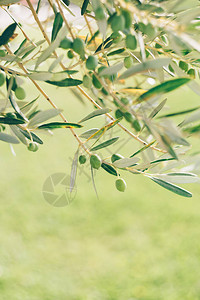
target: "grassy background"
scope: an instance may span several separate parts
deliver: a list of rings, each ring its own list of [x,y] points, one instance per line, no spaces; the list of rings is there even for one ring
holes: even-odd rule
[[[86,176],[79,174],[77,184],[77,194],[74,202],[70,205],[63,208],[55,208],[46,203],[41,193],[43,183],[48,176],[57,172],[70,172],[70,159],[76,149],[76,143],[69,131],[60,130],[52,137],[43,136],[45,143],[37,153],[28,152],[23,146],[15,146],[16,158],[11,153],[7,144],[1,142],[0,221],[0,299],[5,300],[67,300],[137,300],[195,300],[200,299],[200,247],[199,238],[200,222],[199,185],[185,186],[194,193],[194,197],[190,199],[182,198],[162,189],[154,183],[135,175],[126,177],[128,188],[126,193],[122,194],[115,190],[113,177],[108,175],[102,169],[96,176],[97,187],[100,194],[100,200],[96,199],[91,183]],[[63,108],[70,121],[76,121],[88,113],[88,109],[77,101],[73,96],[62,89],[57,90],[44,84],[44,87],[55,101],[59,107]],[[181,108],[187,108],[198,105],[198,97],[186,89],[177,92],[170,96],[168,102],[172,107],[171,111]],[[30,101],[38,92],[29,89]],[[131,146],[130,151],[134,152],[135,146]]]

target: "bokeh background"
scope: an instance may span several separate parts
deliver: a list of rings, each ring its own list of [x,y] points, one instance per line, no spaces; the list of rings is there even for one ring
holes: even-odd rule
[[[96,198],[90,178],[90,171],[86,169],[87,176],[79,168],[76,182],[77,194],[72,204],[59,208],[52,206],[43,199],[42,188],[47,177],[60,171],[70,175],[71,161],[77,148],[76,142],[68,130],[58,129],[53,136],[42,136],[44,143],[36,153],[29,152],[23,145],[14,146],[16,156],[13,155],[8,144],[1,142],[0,149],[1,165],[0,188],[0,299],[5,300],[117,300],[200,300],[200,188],[199,184],[185,185],[194,195],[192,199],[183,198],[167,191],[145,178],[138,176],[124,174],[128,187],[126,193],[121,193],[115,190],[115,178],[101,170],[94,175],[100,199]],[[69,121],[77,121],[94,109],[91,105],[80,103],[69,89],[56,88],[43,84],[44,89],[64,112]],[[186,87],[168,96],[169,112],[180,109],[185,109],[199,105],[199,97]],[[26,82],[27,99],[31,100],[38,96],[38,92]],[[133,153],[137,144],[130,141],[128,151]],[[50,108],[44,99],[40,97],[41,108]],[[0,28],[3,28],[3,19],[4,13],[0,10]],[[199,150],[198,139],[195,145],[196,152]]]

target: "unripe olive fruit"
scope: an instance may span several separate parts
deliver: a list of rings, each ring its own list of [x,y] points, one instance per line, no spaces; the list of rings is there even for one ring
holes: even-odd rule
[[[128,105],[129,103],[129,102],[128,98],[123,97],[123,99],[122,97],[120,101],[125,105]]]
[[[83,78],[83,86],[87,88],[91,88],[92,84],[92,80],[88,75],[84,75]]]
[[[195,78],[195,70],[191,68],[192,69],[188,69],[190,70],[186,73],[193,78]]]
[[[95,70],[96,66],[97,68],[98,63],[98,59],[94,56],[89,56],[87,60],[86,61],[86,68],[90,70]]]
[[[126,112],[124,113],[124,117],[128,122],[132,122],[134,120],[132,114],[130,112]]]
[[[21,87],[17,87],[15,90],[15,95],[19,100],[23,100],[26,96],[25,90]]]
[[[127,69],[131,67],[133,64],[133,58],[130,56],[126,57],[124,59],[124,65],[126,69],[127,67]]]
[[[71,40],[67,38],[64,38],[61,42],[59,47],[63,49],[68,49],[72,48],[73,44]]]
[[[118,160],[121,159],[125,158],[121,155],[119,154],[113,154],[111,158],[111,162],[113,163]]]
[[[86,160],[87,160],[85,155],[80,155],[79,158],[79,163],[81,164],[85,164]]]
[[[3,73],[0,73],[0,86],[2,86],[5,82],[5,77]]]
[[[140,131],[141,129],[141,127],[139,121],[136,119],[132,121],[132,126],[136,131]]]
[[[0,50],[0,57],[4,57],[6,54],[4,50]]]
[[[122,10],[122,15],[124,16],[125,22],[125,28],[128,29],[131,27],[132,23],[132,17],[131,13],[127,10]]]
[[[93,168],[95,169],[99,169],[101,166],[101,158],[96,154],[92,155],[91,155],[90,159],[90,163]]]
[[[114,32],[123,31],[125,27],[125,20],[123,15],[117,15],[113,17],[111,21],[111,27],[113,31]]]
[[[28,146],[28,150],[34,152],[36,152],[38,149],[38,145],[36,143],[32,142],[30,142]]]
[[[188,70],[188,64],[186,62],[182,61],[179,62],[179,67],[183,70],[187,72]]]
[[[68,58],[71,59],[74,57],[73,51],[69,50],[67,53]]]
[[[123,112],[119,109],[118,108],[115,112],[115,116],[117,120],[118,119],[122,117],[123,116]]]
[[[105,17],[104,10],[100,5],[95,11],[95,15],[97,20],[103,20]]]
[[[108,91],[103,87],[101,90],[102,93],[107,96],[109,95]]]
[[[117,179],[115,183],[115,185],[118,191],[123,192],[124,192],[127,186],[125,180],[121,178],[119,179]]]
[[[95,88],[100,89],[102,88],[102,86],[100,82],[96,76],[95,75],[94,73],[92,76],[92,82]]]
[[[84,44],[83,40],[79,38],[75,38],[73,42],[73,46],[72,46],[74,51],[78,54],[81,55],[83,55],[85,51],[84,48]]]
[[[137,47],[137,41],[135,36],[131,34],[128,34],[126,37],[125,41],[126,45],[127,48],[133,50],[135,50]]]

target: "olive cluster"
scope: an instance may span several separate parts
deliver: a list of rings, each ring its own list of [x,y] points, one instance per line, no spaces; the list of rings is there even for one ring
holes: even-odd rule
[[[102,166],[102,161],[98,154],[92,154],[90,157],[90,163],[91,167],[97,170]],[[120,178],[119,178],[115,181],[115,185],[118,191],[123,192],[125,191],[126,187],[126,183],[124,179]],[[114,163],[115,161],[120,159],[124,157],[119,154],[113,154],[111,158],[111,162]],[[81,165],[86,163],[87,159],[85,155],[80,155],[79,158],[79,162]]]

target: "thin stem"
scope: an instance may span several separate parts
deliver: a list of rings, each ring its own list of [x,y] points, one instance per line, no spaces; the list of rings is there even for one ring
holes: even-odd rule
[[[43,90],[38,84],[36,81],[30,78],[29,78],[38,90],[45,98],[51,105],[54,108],[58,110],[58,107],[56,105]],[[90,155],[90,153],[78,136],[73,129],[74,128],[69,128],[73,135],[76,139],[81,147]],[[24,67],[22,63],[17,63],[19,67],[23,70],[25,74],[28,74],[28,72],[26,68]],[[59,114],[61,118],[62,118],[64,122],[67,122],[67,120],[64,115],[60,112]],[[13,53],[7,45],[5,45],[5,47],[8,52],[8,53],[13,54]]]
[[[60,4],[59,0],[55,0],[57,4],[61,15],[68,30],[73,40],[74,38],[75,40],[75,37],[71,29],[71,28],[68,23],[66,18],[65,17],[64,13]],[[27,0],[29,1],[31,0]]]

